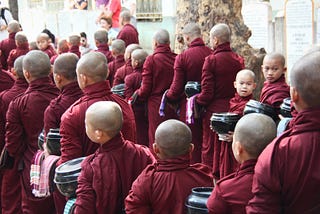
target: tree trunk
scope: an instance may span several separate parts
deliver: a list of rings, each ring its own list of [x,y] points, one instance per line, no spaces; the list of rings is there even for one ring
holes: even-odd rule
[[[262,60],[265,54],[265,49],[256,50],[251,47],[247,42],[252,33],[244,23],[241,12],[242,4],[242,0],[177,0],[177,20],[176,31],[178,35],[186,24],[190,22],[196,22],[201,26],[203,38],[206,44],[209,45],[209,33],[211,28],[218,23],[224,23],[228,24],[232,32],[231,39],[231,43],[232,49],[240,55],[244,57],[246,68],[253,70],[256,75],[257,88],[254,93],[254,97],[257,99],[259,97],[262,85],[264,80],[262,75],[261,68]],[[179,53],[185,47],[176,40],[176,52]]]
[[[9,0],[9,7],[13,17],[15,20],[19,21],[18,12],[18,0]]]

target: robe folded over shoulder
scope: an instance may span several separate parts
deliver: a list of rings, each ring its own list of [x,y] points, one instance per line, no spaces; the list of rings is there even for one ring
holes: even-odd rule
[[[120,39],[124,41],[126,47],[131,44],[139,44],[139,35],[137,30],[133,25],[129,24],[125,24],[117,36],[117,39]]]
[[[314,109],[306,109],[299,112],[296,117],[293,127],[286,131],[265,148],[259,157],[255,169],[255,173],[253,179],[252,191],[254,196],[250,201],[246,209],[247,213],[286,213],[290,214],[307,213],[320,213],[320,173],[319,169],[320,159],[320,146],[319,142],[320,136],[320,120],[318,116],[320,113],[320,108]]]
[[[187,213],[187,209],[185,205],[186,199],[191,193],[192,188],[197,187],[213,187],[213,181],[210,168],[204,165],[199,163],[190,166],[190,155],[186,154],[175,158],[159,160],[154,164],[147,167],[133,183],[130,192],[125,201],[126,213],[129,214],[137,214],[135,213],[144,214],[154,213],[161,214],[173,213],[182,214]]]
[[[3,69],[6,70],[8,69],[7,64],[7,60],[11,50],[15,49],[16,47],[15,38],[15,34],[17,33],[10,33],[7,39],[0,41],[0,49],[1,53],[0,57],[0,61]]]
[[[122,55],[118,55],[120,56],[115,57],[115,59],[111,62],[108,63],[108,67],[109,73],[107,80],[108,79],[111,86],[113,86],[114,77],[116,73],[117,70],[125,64],[124,56]]]
[[[131,59],[128,59],[130,60],[126,61],[124,65],[117,69],[115,73],[113,82],[113,86],[120,84],[123,84],[124,82],[125,77],[133,72],[133,69],[131,63]]]
[[[27,43],[25,43],[16,48],[10,51],[7,61],[8,71],[12,71],[10,70],[14,67],[14,63],[16,59],[20,56],[27,54],[29,51],[29,44]]]
[[[84,95],[77,101],[72,105],[67,110],[61,117],[60,132],[61,137],[62,137],[60,141],[61,145],[61,157],[58,163],[59,164],[63,163],[69,160],[89,155],[94,153],[99,146],[98,144],[94,143],[87,137],[85,129],[85,113],[89,106],[98,101],[111,101],[115,102],[119,104],[122,110],[123,116],[123,124],[121,132],[126,140],[136,141],[136,128],[134,114],[131,108],[127,102],[119,96],[111,93],[109,83],[106,79],[106,81],[101,81],[88,86],[85,88],[83,90]]]
[[[107,59],[108,64],[109,63],[113,61],[114,60],[114,56],[113,58],[111,51],[110,52],[108,44],[99,44],[97,48],[98,49],[94,51],[99,52],[105,55]]]
[[[78,187],[76,192],[77,196],[75,214],[92,213],[100,214],[109,213],[121,213],[124,209],[124,200],[128,193],[133,182],[148,164],[151,164],[155,161],[153,156],[147,147],[135,144],[129,141],[125,141],[119,133],[112,139],[99,147],[95,153],[89,156],[83,161],[81,173],[78,179]]]
[[[207,202],[207,206],[210,214],[211,213],[219,214],[226,213],[246,214],[245,208],[248,202],[252,197],[253,195],[251,191],[253,175],[254,173],[254,167],[256,163],[256,159],[252,159],[244,162],[236,172],[227,176],[222,179],[218,181],[214,189]]]

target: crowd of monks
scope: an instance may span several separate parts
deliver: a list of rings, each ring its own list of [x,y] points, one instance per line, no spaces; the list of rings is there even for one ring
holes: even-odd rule
[[[106,30],[100,29],[93,33],[96,50],[85,51],[86,44],[81,45],[81,36],[74,34],[67,39],[60,39],[56,47],[47,33],[39,33],[35,47],[29,41],[16,20],[8,24],[9,37],[0,42],[0,149],[14,159],[14,165],[1,168],[1,212],[14,214],[25,213],[63,213],[67,199],[55,188],[49,189],[50,181],[40,180],[39,187],[33,187],[30,177],[39,150],[44,150],[44,159],[57,155],[57,161],[48,165],[40,165],[45,172],[76,158],[85,157],[79,178],[73,213],[187,213],[185,202],[192,188],[201,186],[214,187],[207,204],[209,213],[320,213],[320,172],[317,168],[320,163],[320,122],[318,115],[320,108],[320,50],[312,50],[296,62],[289,74],[290,88],[286,82],[285,57],[279,53],[267,53],[260,68],[265,78],[259,102],[270,106],[279,114],[283,99],[290,97],[292,118],[284,133],[276,137],[276,124],[282,117],[275,119],[260,113],[242,115],[247,102],[253,98],[252,93],[256,86],[254,73],[245,68],[244,59],[231,49],[231,32],[227,24],[217,23],[210,31],[210,48],[204,44],[199,25],[195,23],[188,23],[182,30],[186,50],[177,55],[170,49],[170,36],[167,30],[161,29],[155,32],[152,41],[153,52],[149,55],[139,44],[138,31],[130,22],[130,14],[124,12],[119,15],[122,27],[116,40],[110,41]],[[210,129],[210,121],[212,113],[232,112],[242,116],[233,131],[222,136]],[[59,154],[53,154],[45,145],[39,149],[38,136],[42,131],[45,137],[53,128],[59,128],[61,137]],[[190,97],[185,94],[185,86],[189,81],[198,82],[202,89]],[[43,192],[43,196],[36,195],[35,191]]]

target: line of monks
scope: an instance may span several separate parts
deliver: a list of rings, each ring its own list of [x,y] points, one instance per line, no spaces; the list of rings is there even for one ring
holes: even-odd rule
[[[319,50],[311,51],[298,61],[289,73],[290,88],[285,81],[285,57],[279,53],[270,53],[265,56],[261,69],[265,80],[259,102],[272,106],[278,113],[283,99],[291,96],[293,117],[284,133],[276,138],[276,124],[271,118],[262,114],[249,114],[242,117],[237,124],[235,130],[222,137],[210,129],[210,119],[213,113],[232,112],[242,115],[246,104],[252,97],[252,93],[256,86],[254,72],[244,68],[244,59],[231,49],[230,42],[231,33],[227,24],[218,23],[210,30],[210,42],[212,49],[206,46],[202,39],[200,27],[194,23],[187,24],[182,31],[186,48],[179,56],[171,51],[168,31],[163,29],[157,31],[153,37],[153,52],[150,56],[139,44],[118,39],[112,41],[110,52],[107,31],[99,29],[94,34],[97,50],[84,54],[80,53],[80,36],[71,34],[67,40],[59,40],[57,52],[51,44],[49,35],[42,33],[37,37],[37,50],[30,50],[28,40],[21,30],[18,22],[13,21],[8,24],[9,38],[0,42],[1,57],[0,88],[0,147],[14,158],[14,167],[1,169],[1,201],[2,213],[63,213],[67,199],[56,189],[50,190],[48,182],[37,186],[31,185],[30,174],[37,170],[32,167],[38,150],[38,137],[43,129],[45,138],[51,128],[60,128],[60,154],[50,154],[44,143],[45,158],[55,155],[59,156],[58,160],[40,172],[45,171],[79,157],[86,157],[82,164],[82,170],[78,179],[77,197],[73,209],[73,213],[187,213],[185,202],[192,188],[200,186],[215,186],[207,204],[209,213],[318,213],[320,209],[320,186],[319,165],[320,121],[317,116],[320,109],[320,77]],[[185,86],[190,80],[201,84],[201,90],[189,97],[185,94]],[[117,94],[111,91],[123,83],[123,93]],[[35,196],[34,191],[46,191],[45,197]],[[137,37],[137,31],[131,31],[124,38],[132,39],[131,32]]]

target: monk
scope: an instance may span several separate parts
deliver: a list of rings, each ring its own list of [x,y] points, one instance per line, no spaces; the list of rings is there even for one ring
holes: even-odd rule
[[[137,44],[132,44],[126,47],[124,56],[125,64],[116,71],[114,77],[113,86],[124,83],[125,76],[133,72],[133,70],[131,60],[131,54],[134,50],[138,49],[142,49],[142,47]]]
[[[69,49],[69,53],[73,53],[77,55],[80,59],[81,56],[80,47],[80,39],[81,39],[80,35],[77,34],[73,34],[68,37]]]
[[[113,56],[114,56],[114,60],[113,61],[108,63],[109,73],[108,79],[111,86],[113,85],[113,82],[116,71],[125,64],[124,53],[125,55],[125,49],[126,49],[124,41],[119,39],[115,39],[117,40],[113,40],[111,45],[112,49],[111,51]]]
[[[255,75],[253,71],[245,69],[238,72],[234,84],[235,89],[236,87],[236,92],[234,97],[230,100],[229,104],[230,104],[229,112],[235,113],[241,116],[243,115],[243,111],[247,102],[253,97],[252,95],[253,91],[256,87],[255,79]],[[232,146],[233,132],[228,132],[230,133],[221,137],[225,138],[221,141],[220,166],[220,179],[232,173],[237,169],[239,165],[234,156],[232,150]]]
[[[55,211],[52,197],[44,198],[35,198],[31,192],[30,183],[30,167],[32,159],[38,148],[37,139],[43,127],[43,118],[44,112],[51,100],[58,96],[58,92],[55,87],[51,84],[48,76],[51,68],[49,57],[41,51],[30,51],[23,59],[23,73],[29,85],[25,93],[17,97],[11,101],[6,117],[7,121],[6,125],[5,146],[10,154],[18,164],[18,168],[21,184],[21,192],[10,192],[12,199],[8,198],[10,189],[3,195],[9,202],[15,201],[15,197],[22,196],[22,209],[23,213],[54,213]],[[10,180],[9,176],[7,179]]]
[[[15,97],[23,93],[28,88],[28,84],[24,77],[23,73],[22,62],[24,56],[20,56],[15,60],[14,65],[12,72],[16,79],[14,84],[11,88],[0,93],[0,147],[1,152],[5,144],[5,131],[6,113],[8,109],[9,104]],[[1,177],[1,188],[0,186],[1,192],[1,205],[2,213],[18,213],[16,214],[22,213],[21,204],[21,195],[15,196],[10,195],[10,193],[21,192],[20,179],[17,169],[17,165],[16,163],[13,170],[2,170]],[[2,178],[4,175],[3,184],[2,182]]]
[[[184,28],[182,32],[184,40],[188,47],[186,50],[177,56],[174,65],[174,77],[171,85],[166,96],[170,102],[179,106],[180,112],[180,120],[184,122],[186,121],[186,104],[187,100],[184,91],[185,86],[188,81],[192,81],[201,82],[201,74],[202,68],[205,58],[212,52],[210,48],[205,45],[202,39],[201,30],[198,24],[194,23],[188,23]],[[188,124],[188,125],[192,131],[192,133],[194,148],[192,155],[192,163],[201,163],[202,132],[202,118],[196,118],[193,124]]]
[[[145,62],[143,67],[142,80],[143,84],[141,86],[137,91],[138,99],[147,101],[148,108],[149,134],[149,144],[151,148],[154,141],[154,137],[155,131],[158,125],[162,122],[168,119],[172,119],[177,118],[176,114],[172,109],[168,108],[166,109],[165,116],[161,117],[159,114],[159,109],[161,102],[162,97],[165,91],[170,87],[173,77],[174,72],[173,68],[176,54],[171,51],[170,46],[170,39],[168,31],[163,29],[157,31],[154,35],[152,44],[154,51],[152,55],[148,56]]]
[[[202,163],[206,164],[209,166],[213,166],[213,171],[215,178],[219,178],[220,143],[217,134],[211,131],[209,126],[212,113],[227,112],[229,108],[229,100],[234,96],[235,90],[233,83],[236,77],[237,72],[244,68],[244,59],[231,50],[230,43],[231,32],[229,26],[222,23],[217,23],[210,31],[210,39],[211,45],[214,50],[213,53],[206,58],[202,69],[201,86],[201,93],[196,98],[196,103],[205,108],[205,112],[203,116],[203,130],[202,153]]]
[[[200,163],[190,165],[190,155],[193,149],[192,139],[192,135],[191,131],[187,125],[178,120],[170,119],[160,124],[157,129],[155,135],[155,142],[153,145],[154,152],[158,158],[156,163],[147,167],[138,177],[133,184],[129,194],[125,200],[126,210],[126,214],[135,213],[173,213],[182,214],[187,213],[185,202],[192,188],[201,186],[205,187],[209,187],[213,186],[213,181],[210,168]]]
[[[233,139],[232,148],[234,155],[240,166],[237,171],[219,180],[215,186],[214,189],[207,202],[209,213],[241,213],[245,214],[245,208],[248,202],[252,197],[253,195],[251,191],[254,168],[258,157],[263,150],[276,136],[276,124],[270,117],[262,114],[253,113],[244,116],[239,120],[236,126]]]
[[[58,56],[64,53],[68,53],[69,52],[69,48],[68,41],[65,39],[60,39],[57,45],[57,55],[55,55],[52,57],[51,57],[50,61],[52,65],[53,65],[55,61]]]
[[[120,24],[122,28],[117,36],[117,39],[120,39],[124,41],[126,46],[126,47],[131,44],[139,44],[139,34],[137,30],[131,23],[131,15],[130,11],[126,10],[125,10],[120,13]]]
[[[123,112],[124,120],[123,127],[121,131],[125,139],[135,142],[136,138],[135,130],[136,130],[134,115],[132,110],[126,101],[119,96],[111,93],[109,83],[107,80],[108,72],[107,61],[104,55],[98,52],[91,52],[81,57],[77,64],[76,72],[79,86],[84,93],[83,97],[77,101],[62,115],[60,127],[61,141],[61,157],[58,164],[60,164],[72,159],[89,155],[95,152],[98,147],[98,144],[92,142],[87,136],[85,132],[85,126],[83,122],[85,117],[85,112],[89,106],[98,101],[112,101],[116,102],[120,105]]]
[[[143,65],[148,54],[146,51],[139,49],[132,51],[131,57],[133,72],[125,77],[125,90],[124,94],[126,99],[130,101],[135,117],[136,125],[137,131],[136,129],[137,137],[137,143],[142,145],[149,146],[148,137],[148,121],[146,103],[141,101],[131,102],[130,99],[133,94],[136,90],[140,88],[142,79],[142,73]]]
[[[285,132],[273,141],[261,154],[256,165],[253,181],[252,190],[254,196],[250,201],[246,209],[247,213],[287,213],[320,213],[320,197],[318,193],[320,192],[320,178],[319,174],[320,152],[319,148],[320,130],[320,121],[318,116],[320,112],[320,87],[319,83],[320,79],[320,52],[316,51],[308,54],[299,59],[294,65],[289,74],[291,100],[298,113],[292,128]]]
[[[56,55],[56,52],[51,44],[51,39],[48,34],[44,33],[40,33],[37,37],[37,45],[39,49],[48,55],[50,59],[55,55]]]
[[[23,32],[17,32],[15,36],[16,48],[10,51],[7,61],[8,71],[11,71],[14,65],[14,61],[20,56],[27,54],[29,51],[29,45],[27,37]]]
[[[112,55],[110,49],[109,51],[108,38],[108,33],[107,31],[103,29],[98,29],[94,34],[94,36],[95,44],[97,48],[96,52],[99,52],[105,55],[108,63],[114,60],[114,57]]]
[[[264,57],[262,66],[261,67],[264,76],[266,80],[264,83],[260,96],[260,102],[267,104],[275,108],[275,109],[279,115],[280,106],[285,98],[290,97],[289,88],[286,82],[285,77],[285,73],[286,69],[285,64],[285,58],[282,54],[278,53],[269,53]]]
[[[123,124],[123,117],[121,107],[114,102],[108,101],[100,101],[93,104],[87,109],[85,117],[86,132],[91,141],[99,145],[97,151],[93,154],[89,156],[83,161],[81,173],[78,179],[78,187],[76,192],[77,196],[76,204],[74,214],[84,213],[121,213],[124,209],[124,200],[130,189],[133,182],[145,167],[149,164],[153,163],[154,159],[148,148],[123,139],[120,131]]]
[[[9,72],[5,70],[0,68],[0,93],[6,90],[11,88],[14,84],[15,80],[13,75]]]
[[[15,49],[16,47],[15,38],[15,34],[21,30],[20,23],[15,20],[11,20],[13,21],[9,22],[7,30],[9,32],[9,36],[8,38],[1,41],[0,44],[0,49],[1,53],[0,57],[0,61],[3,69],[5,70],[9,69],[7,67],[7,60],[11,50]]]

